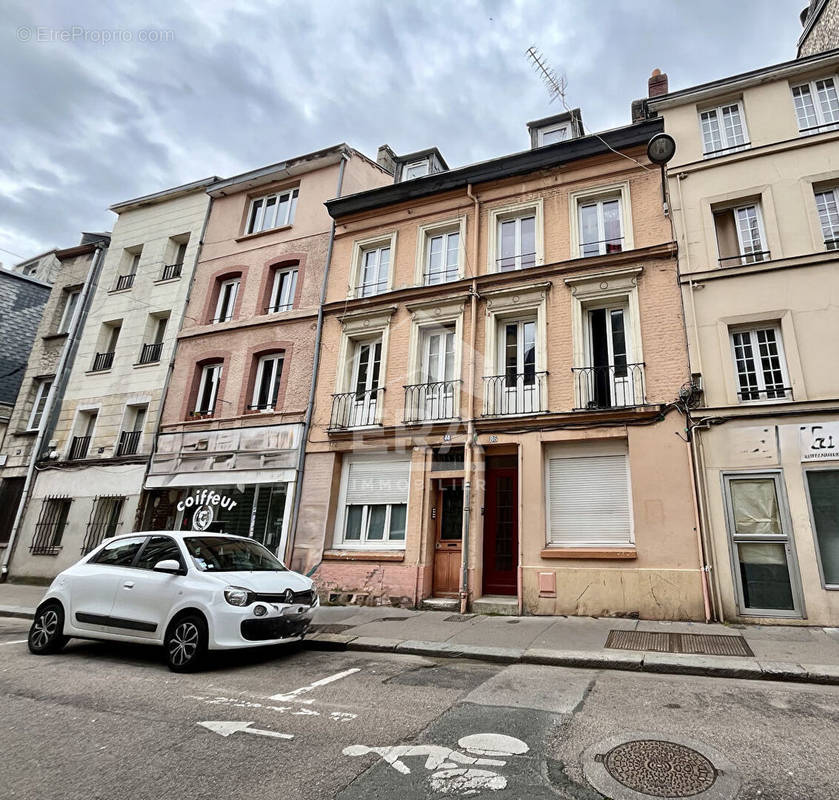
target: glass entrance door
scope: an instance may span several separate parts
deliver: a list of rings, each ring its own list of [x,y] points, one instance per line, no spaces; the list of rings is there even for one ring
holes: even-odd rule
[[[799,617],[803,615],[800,594],[800,583],[790,533],[790,525],[780,473],[758,473],[754,474],[729,474],[724,477],[728,523],[739,610],[746,615]]]

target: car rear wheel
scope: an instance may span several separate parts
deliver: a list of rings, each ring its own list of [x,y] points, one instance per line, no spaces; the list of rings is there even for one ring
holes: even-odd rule
[[[202,617],[194,614],[179,617],[170,626],[164,641],[167,657],[167,662],[170,669],[175,672],[188,672],[199,668],[206,654],[208,638],[206,622]]]
[[[39,655],[45,655],[55,653],[61,650],[70,638],[63,635],[64,621],[64,614],[62,606],[58,603],[54,602],[46,604],[37,610],[28,637],[28,647],[31,653]]]

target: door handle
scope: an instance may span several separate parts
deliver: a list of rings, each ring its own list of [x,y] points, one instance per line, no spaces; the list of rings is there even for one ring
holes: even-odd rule
[[[133,581],[128,581],[123,584],[124,588],[128,589],[132,589],[135,585]]]

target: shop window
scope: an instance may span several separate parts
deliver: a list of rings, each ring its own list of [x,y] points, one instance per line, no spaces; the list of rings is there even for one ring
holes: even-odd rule
[[[817,548],[823,583],[827,588],[839,589],[839,468],[832,469],[808,469],[806,475],[812,522]]]
[[[347,548],[404,548],[410,467],[410,461],[369,457],[350,457],[344,465],[340,498],[340,510],[336,533],[336,546]]]
[[[760,616],[800,616],[798,594],[798,579],[780,473],[724,474],[727,519],[739,606],[742,613]]]

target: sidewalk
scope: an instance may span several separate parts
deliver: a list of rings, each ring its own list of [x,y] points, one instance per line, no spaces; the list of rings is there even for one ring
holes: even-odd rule
[[[527,663],[719,677],[839,684],[839,628],[780,626],[748,626],[580,617],[525,617],[462,615],[438,611],[418,611],[388,607],[324,606],[317,611],[313,628],[306,640],[315,649],[408,653],[432,657],[465,658],[504,663]],[[735,637],[731,644],[740,644],[741,637],[754,656],[705,655],[605,648],[609,631],[681,634],[681,647],[701,641],[690,637],[697,635]],[[20,584],[0,584],[0,616],[31,617],[46,588]]]

